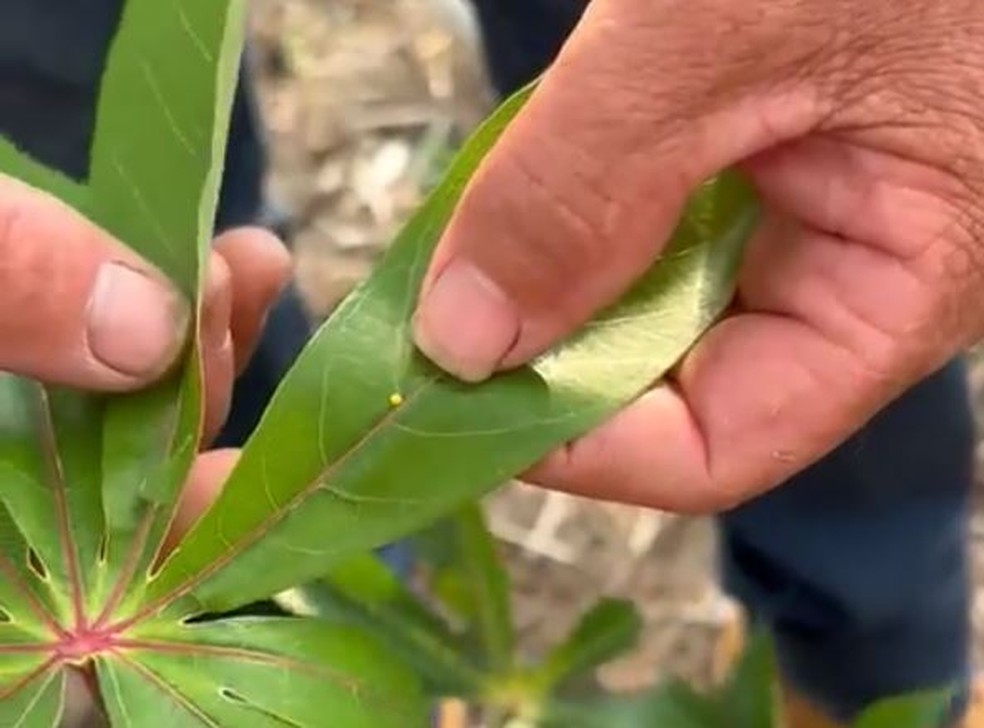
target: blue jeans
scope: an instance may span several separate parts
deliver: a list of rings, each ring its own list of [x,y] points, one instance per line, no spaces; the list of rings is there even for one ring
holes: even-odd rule
[[[969,668],[969,579],[966,547],[973,473],[974,430],[963,361],[956,360],[903,395],[833,453],[772,492],[718,518],[723,583],[729,592],[742,601],[755,621],[769,629],[777,645],[782,673],[798,690],[834,716],[845,720],[874,699],[919,688],[967,684]],[[578,19],[585,3],[574,0],[472,0],[480,18],[491,76],[501,94],[507,94],[542,72]]]

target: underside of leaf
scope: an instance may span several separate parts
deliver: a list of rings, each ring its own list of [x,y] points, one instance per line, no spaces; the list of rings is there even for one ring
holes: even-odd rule
[[[464,147],[444,181],[402,231],[383,263],[323,326],[284,380],[215,505],[196,525],[149,586],[147,610],[159,610],[175,603],[179,612],[225,611],[316,577],[331,563],[408,533],[508,480],[557,446],[591,429],[660,379],[728,305],[744,242],[757,221],[757,203],[749,185],[736,174],[726,173],[698,190],[664,254],[628,295],[590,322],[582,331],[529,367],[499,375],[480,385],[462,384],[434,367],[410,343],[409,328],[417,291],[429,257],[464,185],[527,97],[522,93],[503,106]]]

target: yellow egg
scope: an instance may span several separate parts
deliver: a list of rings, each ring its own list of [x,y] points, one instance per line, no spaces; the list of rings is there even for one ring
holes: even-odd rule
[[[392,393],[389,398],[389,402],[390,406],[394,407],[398,407],[403,403],[404,399],[401,393]]]

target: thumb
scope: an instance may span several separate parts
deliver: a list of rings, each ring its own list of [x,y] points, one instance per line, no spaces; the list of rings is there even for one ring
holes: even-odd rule
[[[592,3],[559,56],[525,106],[478,169],[438,246],[425,279],[414,323],[416,345],[437,364],[465,380],[482,380],[496,370],[522,364],[580,326],[600,308],[616,300],[651,264],[671,234],[688,194],[706,178],[763,148],[805,132],[813,122],[813,104],[805,96],[777,95],[761,62],[751,63],[747,34],[734,50],[706,28],[721,27],[721,6],[735,6],[736,15],[752,3],[597,0]],[[750,28],[762,18],[748,18]]]
[[[126,390],[143,386],[165,373],[183,347],[190,319],[190,305],[151,265],[61,202],[9,178],[0,176],[0,369],[54,383],[95,390]]]

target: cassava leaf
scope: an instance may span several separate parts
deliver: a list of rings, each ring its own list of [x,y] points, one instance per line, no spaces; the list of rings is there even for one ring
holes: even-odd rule
[[[550,688],[600,666],[632,648],[636,643],[642,628],[642,622],[635,605],[628,601],[608,598],[601,600],[585,613],[571,634],[557,647],[550,654],[538,672],[538,679],[545,687]]]
[[[775,695],[776,676],[772,644],[766,633],[757,631],[750,640],[734,672],[725,684],[705,694],[699,693],[679,681],[673,680],[649,690],[634,693],[604,696],[575,701],[555,701],[547,707],[544,728],[649,728],[659,726],[682,728],[773,728],[778,726]]]
[[[688,687],[678,682],[672,682],[649,691],[636,694],[604,696],[594,700],[563,703],[559,702],[550,706],[538,728],[738,728],[741,724],[736,721],[720,721],[716,705],[706,697],[698,695]]]
[[[308,620],[241,620],[192,626],[149,613],[134,618],[198,444],[202,401],[197,341],[192,341],[182,366],[163,382],[136,395],[96,396],[0,373],[0,725],[52,728],[60,723],[68,670],[78,667],[97,677],[103,704],[114,725],[155,726],[364,726],[422,726],[422,709],[414,681],[366,637]],[[87,180],[72,180],[31,160],[9,141],[0,139],[0,171],[48,192],[93,220],[161,269],[188,297],[196,314],[225,150],[225,138],[242,43],[245,0],[125,0],[102,84]]]
[[[482,675],[478,668],[467,660],[459,639],[404,586],[374,554],[361,554],[353,558],[333,565],[321,579],[282,593],[276,597],[277,603],[292,614],[307,616],[330,623],[358,627],[384,639],[394,658],[413,668],[434,695],[452,694],[469,695],[479,692]]]
[[[90,217],[159,267],[192,298],[198,300],[216,207],[230,114],[244,32],[245,0],[166,0],[127,0],[102,81],[88,182],[92,195]],[[180,382],[159,386],[133,397],[115,399],[103,420],[103,506],[107,532],[105,566],[100,597],[110,607],[127,593],[142,590],[142,576],[156,554],[171,517],[173,505],[198,444],[201,398],[197,356],[193,351]]]
[[[383,646],[366,636],[311,620],[254,618],[239,618],[198,625],[149,625],[132,631],[131,636],[121,641],[113,658],[101,658],[98,673],[107,686],[107,707],[116,725],[149,728],[180,726],[312,726],[335,725],[346,728],[407,728],[426,724],[426,706],[410,672],[388,665]]]
[[[854,723],[854,728],[937,728],[942,725],[954,695],[953,690],[930,690],[881,701],[870,708]]]
[[[57,725],[64,709],[65,681],[67,676],[64,671],[49,668],[22,676],[19,690],[14,694],[0,703],[0,720],[4,726],[15,728],[51,728]]]
[[[528,95],[523,92],[503,105],[460,152],[448,175],[404,229],[380,266],[322,327],[283,382],[218,499],[165,564],[149,588],[146,610],[174,609],[176,613],[225,610],[316,577],[330,561],[364,551],[406,533],[484,493],[535,462],[549,450],[597,425],[663,375],[727,305],[743,244],[758,215],[752,189],[734,173],[727,173],[698,189],[662,258],[623,300],[601,314],[574,337],[530,366],[494,377],[481,385],[466,385],[444,374],[417,353],[407,334],[416,294],[431,252],[467,180]]]
[[[760,629],[751,635],[741,659],[727,682],[716,694],[716,701],[722,725],[740,725],[746,728],[773,728],[776,721],[776,702],[775,697],[776,671],[773,645],[768,633]]]
[[[486,656],[487,670],[495,672],[504,672],[513,668],[515,641],[508,576],[496,550],[496,544],[486,525],[484,514],[478,504],[470,504],[461,509],[454,519],[457,535],[457,562],[470,596],[471,617],[477,625]]]
[[[413,534],[407,541],[412,545],[414,558],[425,578],[428,593],[450,620],[466,628],[472,600],[466,585],[456,569],[456,558],[455,547],[457,531],[453,513],[430,524],[425,528]]]
[[[513,669],[515,644],[508,575],[497,553],[495,541],[487,527],[481,507],[475,502],[460,509],[447,519],[445,529],[447,557],[434,576],[435,590],[444,596],[453,591],[456,616],[464,622],[468,632],[470,646],[482,664],[484,671],[493,674],[506,674]]]

